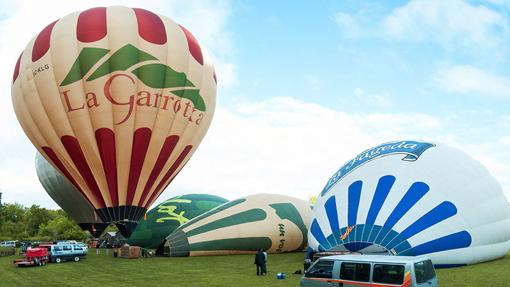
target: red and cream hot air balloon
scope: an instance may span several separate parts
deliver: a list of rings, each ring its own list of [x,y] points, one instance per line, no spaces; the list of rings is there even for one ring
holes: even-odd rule
[[[64,174],[91,204],[103,221],[116,223],[124,235],[129,235],[146,211],[187,162],[205,135],[214,114],[216,91],[216,76],[212,65],[195,38],[189,31],[166,17],[141,9],[115,6],[106,8],[101,7],[71,14],[52,23],[42,30],[27,46],[16,63],[12,87],[12,99],[17,118],[28,137],[46,159]]]

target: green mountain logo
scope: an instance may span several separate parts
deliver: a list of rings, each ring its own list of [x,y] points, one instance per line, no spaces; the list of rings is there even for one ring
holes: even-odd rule
[[[198,88],[196,88],[192,82],[188,80],[185,73],[179,72],[164,64],[160,63],[148,63],[131,71],[137,78],[147,86],[156,89],[177,88],[170,92],[181,98],[190,100],[196,109],[202,111],[206,111],[206,106]],[[149,61],[159,61],[157,58],[137,48],[130,44],[127,44],[115,52],[94,70],[85,81],[92,81],[116,71],[126,71],[131,67],[137,64]],[[73,64],[70,70],[60,85],[62,87],[83,79],[97,63],[103,59],[111,50],[100,48],[87,47],[82,49],[78,57]]]

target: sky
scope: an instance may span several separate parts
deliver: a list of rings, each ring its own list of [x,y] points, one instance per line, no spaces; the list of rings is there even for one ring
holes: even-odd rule
[[[484,164],[502,186],[506,197],[510,198],[510,0],[469,1],[452,0],[374,1],[211,1],[55,1],[53,5],[45,1],[4,1],[0,1],[0,94],[0,189],[4,201],[58,208],[39,183],[34,166],[35,150],[17,122],[10,96],[12,73],[18,56],[30,39],[49,23],[70,13],[98,6],[122,5],[147,9],[172,18],[192,31],[213,60],[218,75],[217,107],[211,127],[196,153],[156,203],[178,194],[209,193],[232,199],[255,193],[279,193],[306,199],[318,194],[332,174],[344,163],[364,150],[384,142],[406,139],[420,139],[443,143],[462,149]]]

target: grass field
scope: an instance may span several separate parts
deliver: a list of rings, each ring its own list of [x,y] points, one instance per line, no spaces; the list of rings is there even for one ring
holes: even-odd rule
[[[268,265],[269,276],[255,276],[255,267],[252,255],[181,258],[169,258],[123,259],[113,258],[111,250],[108,257],[103,253],[97,256],[94,250],[90,250],[86,260],[78,262],[67,262],[59,264],[49,264],[43,267],[36,267],[16,268],[12,262],[14,256],[0,257],[0,286],[4,287],[13,286],[209,286],[298,286],[300,275],[291,274],[296,270],[302,268],[304,253],[294,253],[269,256]],[[440,285],[445,287],[472,286],[481,287],[488,286],[501,287],[510,286],[510,253],[505,258],[491,262],[453,269],[442,269],[437,271]],[[274,275],[278,272],[284,272],[288,275],[286,280],[277,280]]]

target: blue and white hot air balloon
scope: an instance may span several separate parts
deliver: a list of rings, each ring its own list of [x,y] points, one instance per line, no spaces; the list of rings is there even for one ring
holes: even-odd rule
[[[464,152],[444,145],[415,141],[400,141],[383,144],[363,152],[348,162],[335,173],[325,186],[314,207],[308,238],[310,247],[319,251],[329,250],[416,256],[423,254],[429,255],[437,267],[456,266],[486,261],[504,256],[510,250],[510,208],[499,184],[483,165]]]

